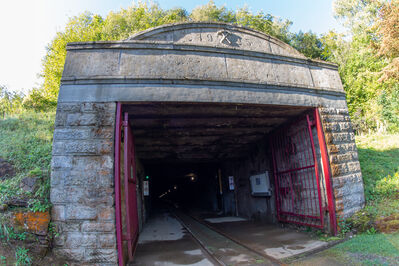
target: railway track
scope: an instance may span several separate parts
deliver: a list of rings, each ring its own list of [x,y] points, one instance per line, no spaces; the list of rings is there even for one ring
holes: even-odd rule
[[[210,260],[213,264],[218,265],[283,265],[281,262],[257,251],[251,248],[210,226],[206,223],[192,216],[177,209],[173,209],[171,212],[187,230],[208,256]]]

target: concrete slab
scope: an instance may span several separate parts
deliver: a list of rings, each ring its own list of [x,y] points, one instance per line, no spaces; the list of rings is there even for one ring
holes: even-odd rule
[[[234,222],[212,223],[210,226],[225,234],[256,251],[277,259],[282,259],[308,252],[326,246],[327,242],[321,241],[304,232],[300,232],[290,228],[282,228],[277,225],[257,223],[250,221],[244,221],[242,222]]]
[[[180,223],[166,211],[159,211],[153,215],[145,225],[141,234],[140,234],[137,248],[133,262],[129,263],[129,265],[142,265],[173,266],[181,265],[202,266],[209,266],[213,265],[206,255],[200,248],[200,247],[186,230],[182,227]]]
[[[142,232],[140,234],[139,238],[138,243],[141,244],[154,241],[169,241],[182,239],[185,235],[185,231],[181,224],[173,217],[171,217],[169,213],[165,212],[161,212],[150,218],[144,227]]]

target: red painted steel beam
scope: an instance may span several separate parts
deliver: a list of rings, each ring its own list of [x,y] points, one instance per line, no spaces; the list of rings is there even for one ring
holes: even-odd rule
[[[120,168],[121,164],[120,163],[121,141],[121,136],[122,118],[121,103],[117,103],[116,119],[115,126],[115,165],[114,169],[115,187],[115,192],[116,224],[117,247],[118,255],[118,262],[119,266],[124,266],[123,247],[122,240],[123,242],[122,224],[121,201],[121,175]]]
[[[315,118],[316,122],[317,133],[318,137],[322,160],[324,174],[325,180],[326,188],[328,203],[328,209],[329,213],[330,225],[332,228],[333,235],[337,235],[337,228],[335,208],[334,200],[333,195],[331,175],[330,169],[329,158],[323,130],[320,116],[318,108],[315,108],[314,113]]]
[[[320,182],[318,166],[316,153],[315,152],[315,148],[312,130],[311,128],[311,124],[310,120],[309,115],[307,115],[308,129],[312,147],[312,153],[314,160],[315,170],[317,186],[317,190],[319,203],[319,210],[320,214],[321,226],[325,225],[324,224],[322,202],[321,197]]]

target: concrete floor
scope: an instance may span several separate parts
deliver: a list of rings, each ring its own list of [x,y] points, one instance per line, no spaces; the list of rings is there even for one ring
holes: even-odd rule
[[[250,221],[218,222],[211,223],[209,218],[205,220],[210,226],[240,242],[241,243],[261,253],[279,260],[321,248],[327,245],[327,242],[320,241],[314,238],[312,238],[310,234],[289,228],[283,228],[277,225],[257,223]]]
[[[257,255],[262,254],[278,260],[287,258],[324,247],[328,244],[313,238],[308,234],[288,228],[282,228],[276,225],[268,225],[256,223],[235,217],[208,217],[203,222],[208,224],[212,227],[258,253],[253,252],[210,229],[206,226],[196,221],[183,213],[177,212],[179,218],[186,225],[197,240],[191,235],[173,215],[165,208],[156,210],[144,227],[139,237],[139,241],[134,260],[130,265],[214,265],[216,260],[226,265],[270,265],[275,263]],[[207,252],[198,244],[198,240],[205,246]],[[212,254],[213,258],[208,255]]]
[[[165,266],[186,265],[195,265],[202,266],[214,265],[206,254],[202,251],[200,247],[192,237],[174,217],[165,209],[154,212],[153,214],[145,225],[139,237],[138,244],[133,262],[128,265]]]

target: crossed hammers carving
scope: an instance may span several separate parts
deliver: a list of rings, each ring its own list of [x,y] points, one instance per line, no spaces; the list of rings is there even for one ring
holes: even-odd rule
[[[220,31],[217,32],[218,37],[220,34],[222,37],[220,41],[220,43],[222,43],[226,40],[228,44],[232,44],[232,43],[228,38],[229,35],[231,35],[231,33],[225,30],[222,30]]]

